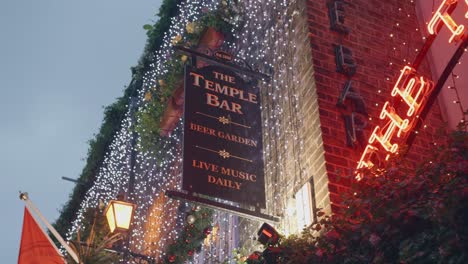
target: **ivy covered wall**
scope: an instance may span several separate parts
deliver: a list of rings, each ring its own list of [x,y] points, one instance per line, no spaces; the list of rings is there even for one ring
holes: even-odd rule
[[[157,15],[159,18],[154,25],[147,27],[148,40],[143,54],[137,66],[131,68],[133,78],[130,82],[130,85],[125,89],[122,97],[118,98],[116,102],[105,108],[103,122],[99,131],[94,138],[89,141],[89,146],[85,165],[78,179],[79,183],[75,187],[70,195],[70,199],[66,203],[61,210],[59,218],[55,221],[54,225],[61,235],[65,236],[80,207],[81,201],[94,182],[107,152],[109,151],[109,147],[121,125],[128,110],[128,106],[132,97],[136,96],[142,85],[142,75],[149,66],[152,54],[158,50],[162,44],[162,40],[165,33],[169,28],[171,18],[177,14],[177,5],[181,0],[164,0]]]

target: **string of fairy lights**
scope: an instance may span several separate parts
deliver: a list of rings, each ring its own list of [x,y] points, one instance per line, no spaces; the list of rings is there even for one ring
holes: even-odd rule
[[[262,80],[260,84],[263,98],[262,107],[264,140],[265,177],[275,192],[269,193],[267,212],[278,215],[287,211],[288,203],[286,198],[306,176],[301,154],[304,149],[304,139],[301,131],[303,116],[300,88],[301,84],[296,72],[301,54],[296,50],[297,38],[293,24],[298,17],[305,19],[306,14],[301,14],[295,8],[298,3],[294,0],[289,1],[259,0],[239,1],[239,3],[211,0],[184,1],[178,6],[180,14],[172,19],[170,29],[166,33],[160,50],[153,54],[147,54],[151,59],[150,70],[143,75],[143,88],[139,91],[137,111],[148,111],[143,101],[145,93],[151,89],[159,89],[159,81],[168,71],[167,62],[176,55],[173,49],[173,40],[176,36],[183,35],[187,24],[196,21],[207,11],[216,9],[221,4],[236,5],[240,18],[232,19],[234,23],[232,33],[234,41],[224,45],[235,54],[238,62],[245,61],[256,69],[271,75],[271,81]],[[178,234],[185,221],[185,215],[179,212],[180,202],[165,197],[164,189],[181,189],[181,140],[181,121],[173,133],[167,138],[160,138],[160,149],[151,151],[143,150],[139,138],[133,147],[131,143],[133,127],[141,121],[134,115],[129,106],[129,111],[112,143],[94,184],[90,189],[81,204],[81,208],[67,235],[69,241],[82,225],[84,211],[98,206],[100,200],[106,203],[122,192],[127,193],[127,199],[137,204],[129,246],[132,251],[159,258],[165,257],[165,249],[168,243],[178,238]],[[203,263],[203,259],[213,259],[222,260],[230,256],[233,248],[239,246],[238,232],[250,233],[258,228],[258,222],[251,221],[240,226],[236,217],[220,212],[215,212],[213,225],[218,225],[221,230],[219,235],[226,238],[223,243],[217,242],[215,247],[206,245],[201,253],[195,256],[195,262]],[[411,43],[397,43],[396,37],[404,16],[413,19],[400,8],[403,15],[396,23],[393,31],[388,36],[396,51],[401,46],[412,47]],[[400,56],[389,56],[389,68],[409,63],[407,58],[397,61],[393,60]],[[134,193],[128,193],[128,182],[131,169],[135,176]],[[292,162],[297,169],[291,181],[288,162]],[[135,166],[131,168],[131,153],[136,151]]]
[[[426,33],[421,33],[417,19],[410,13],[404,11],[409,10],[414,10],[416,3],[414,0],[410,0],[405,4],[409,4],[410,8],[401,6],[398,9],[398,16],[394,26],[388,36],[388,40],[392,47],[391,51],[395,53],[396,51],[406,47],[406,53],[397,55],[395,54],[389,56],[389,62],[388,67],[391,72],[394,72],[401,69],[405,65],[411,65],[417,54],[421,51],[419,46],[410,41],[416,41],[420,44],[418,40],[410,35],[405,38],[411,42],[399,41],[400,37],[396,36],[406,31],[401,30],[403,25],[409,28],[414,24],[414,29],[413,33],[417,36],[421,36],[422,43],[427,40]],[[465,131],[467,128],[465,123],[466,119],[465,110],[463,106],[456,83],[456,81],[459,77],[458,75],[452,72],[451,77],[446,82],[446,88],[450,89],[454,91],[454,98],[453,103],[458,105],[461,117],[460,122],[464,127]],[[428,17],[422,17],[427,27],[429,19],[434,13],[441,1],[432,1],[432,10]],[[420,130],[415,132],[417,135],[430,127],[430,121],[427,117],[426,120],[420,120],[423,124]],[[396,76],[387,76],[386,80],[392,87],[394,83],[397,74],[393,74]],[[438,144],[438,140],[433,133],[427,133],[432,139],[432,144],[436,145]],[[382,94],[382,90],[379,89],[377,93]],[[463,64],[462,63],[461,59],[458,64],[459,65]],[[422,31],[425,32],[428,30],[423,29]],[[387,95],[387,91],[383,95]],[[466,48],[465,53],[468,51]],[[451,85],[447,84],[451,82]]]
[[[234,25],[234,39],[239,40],[237,45],[231,42],[227,45],[233,50],[238,49],[238,58],[275,72],[271,82],[262,84],[267,89],[266,96],[272,99],[272,108],[264,122],[264,130],[269,131],[270,126],[275,128],[272,135],[276,138],[290,138],[280,145],[287,150],[291,142],[303,146],[298,139],[298,130],[291,126],[291,120],[286,124],[282,123],[284,112],[284,95],[280,88],[285,85],[283,80],[291,69],[283,68],[276,70],[275,66],[286,58],[286,54],[276,54],[278,47],[292,44],[281,38],[284,31],[288,32],[291,21],[284,23],[273,20],[279,17],[283,17],[288,6],[288,1],[277,2],[273,1],[248,1],[242,8],[246,30],[236,34],[235,29],[241,25]],[[165,217],[171,214],[172,218],[167,217],[159,227],[165,231],[153,234],[165,234],[165,238],[157,239],[146,233],[147,221],[152,215],[147,213],[159,196],[164,195],[162,191],[171,188],[175,189],[180,188],[180,177],[167,177],[167,175],[174,175],[174,171],[180,170],[181,158],[181,144],[180,133],[173,133],[169,140],[162,139],[163,147],[156,153],[143,151],[139,141],[134,147],[137,152],[136,165],[134,169],[135,177],[135,190],[133,194],[127,195],[129,199],[138,205],[134,220],[130,243],[130,249],[154,256],[164,256],[165,243],[177,238],[178,229],[185,220],[184,216],[177,213],[178,202],[169,200],[158,210],[166,212]],[[70,240],[82,222],[84,211],[88,208],[97,206],[99,200],[107,202],[121,192],[127,191],[128,176],[131,169],[129,159],[132,147],[129,143],[131,139],[132,118],[128,114],[108,153],[94,185],[87,194],[76,220],[67,235]],[[186,24],[194,21],[201,16],[203,11],[215,9],[219,3],[215,1],[192,1],[179,5],[180,15],[172,20],[171,29],[166,33],[161,50],[151,56],[154,61],[151,65],[152,69],[145,74],[143,78],[144,83],[139,95],[140,104],[143,99],[145,91],[157,87],[159,79],[167,72],[166,62],[170,56],[174,56],[172,40],[175,36],[183,34]],[[274,169],[270,170],[268,177],[273,177],[279,174],[284,174],[284,167],[271,160],[271,152],[277,152],[279,145],[271,147],[267,145],[265,151],[267,166]],[[234,222],[231,217],[222,213],[216,213],[214,218],[221,222]],[[218,257],[227,256],[231,253],[224,251],[222,246],[216,253]],[[289,99],[293,99],[296,112],[299,98],[296,94]],[[265,33],[260,24],[271,24]],[[255,228],[258,223],[252,223],[252,227],[244,226],[245,230]],[[158,241],[156,245],[147,245],[146,241]],[[232,249],[232,245],[224,246],[228,252]],[[143,104],[137,111],[146,111]],[[235,225],[229,225],[234,231],[239,227]],[[274,200],[280,200],[281,195],[275,195]],[[282,153],[275,158],[283,160]],[[290,129],[282,129],[285,124]],[[295,135],[291,138],[284,135]],[[268,55],[271,60],[265,60]],[[279,142],[273,139],[272,143]]]
[[[132,124],[131,119],[128,114],[127,114],[123,121],[121,130],[118,132],[110,146],[109,151],[106,155],[94,185],[89,190],[85,198],[81,203],[81,208],[77,215],[77,216],[66,236],[67,240],[72,239],[73,234],[75,234],[81,225],[81,221],[83,220],[83,214],[87,208],[96,208],[99,204],[99,199],[106,203],[111,199],[117,196],[120,190],[126,186],[128,179],[130,152],[130,147],[129,145],[131,137],[130,128]]]
[[[457,79],[459,79],[459,75],[456,74],[452,72],[451,75],[450,82],[451,80],[452,85],[448,85],[447,88],[453,90],[454,92],[454,99],[452,102],[458,106],[458,110],[459,110],[461,114],[461,118],[459,122],[460,129],[464,131],[468,131],[468,123],[466,117],[468,113],[466,109],[463,104],[457,84]],[[458,63],[461,64],[461,62]]]

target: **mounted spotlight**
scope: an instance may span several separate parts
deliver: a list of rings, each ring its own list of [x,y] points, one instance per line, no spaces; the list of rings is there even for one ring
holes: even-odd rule
[[[279,240],[279,235],[278,233],[273,227],[266,223],[264,223],[261,227],[257,234],[258,236],[258,240],[261,244],[266,245],[274,245],[278,244]]]

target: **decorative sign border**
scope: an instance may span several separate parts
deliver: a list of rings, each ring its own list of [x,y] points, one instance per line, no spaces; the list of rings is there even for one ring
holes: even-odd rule
[[[259,89],[245,80],[234,71],[224,67],[211,65],[200,69],[189,66],[185,69],[184,149],[183,166],[183,189],[191,193],[196,193],[256,207],[262,208],[266,207],[263,157],[262,130]]]

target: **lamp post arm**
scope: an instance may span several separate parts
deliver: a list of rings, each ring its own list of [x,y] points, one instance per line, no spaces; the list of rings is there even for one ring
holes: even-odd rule
[[[45,218],[38,209],[32,202],[29,198],[27,194],[28,193],[21,193],[20,195],[20,199],[24,201],[28,209],[34,212],[46,226],[49,230],[59,242],[66,250],[76,263],[80,263],[78,257],[76,253],[60,235],[56,230]]]

